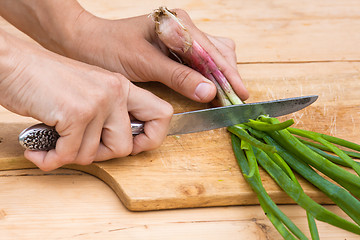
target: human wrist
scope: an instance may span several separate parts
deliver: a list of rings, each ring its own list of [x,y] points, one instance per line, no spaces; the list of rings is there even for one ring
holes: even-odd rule
[[[94,26],[102,20],[84,9],[79,11],[76,18],[68,19],[68,25],[72,27],[63,26],[58,36],[58,45],[61,50],[61,54],[68,57],[85,62],[90,63],[88,57],[89,53],[91,53],[92,49],[91,45],[95,43],[94,30]]]
[[[44,1],[32,0],[2,0],[0,3],[0,15],[17,28],[32,38],[44,47],[54,52],[64,54],[64,45],[73,38],[74,33],[73,29],[79,16],[85,11],[79,3],[75,0],[69,0],[65,1],[61,0],[48,0]]]
[[[41,39],[34,39],[37,41],[43,46],[48,49],[63,55],[65,56],[69,56],[73,55],[74,48],[76,48],[77,42],[79,35],[79,29],[81,29],[82,22],[84,21],[83,19],[91,17],[91,14],[84,9],[77,1],[61,1],[64,9],[63,11],[58,11],[57,6],[58,5],[44,6],[45,10],[37,11],[39,20],[47,36],[43,42]]]

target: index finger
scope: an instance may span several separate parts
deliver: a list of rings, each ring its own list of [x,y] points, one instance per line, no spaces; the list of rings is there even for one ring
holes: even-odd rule
[[[132,153],[133,155],[143,151],[151,150],[160,146],[166,136],[168,131],[169,125],[173,112],[172,106],[168,103],[149,92],[140,88],[133,86],[129,92],[128,111],[138,120],[145,122],[144,129],[144,133],[138,135],[134,137],[133,142],[133,149]]]

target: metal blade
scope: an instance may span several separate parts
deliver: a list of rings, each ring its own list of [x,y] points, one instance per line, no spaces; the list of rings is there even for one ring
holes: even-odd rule
[[[171,121],[170,128],[168,135],[177,135],[205,131],[230,126],[241,123],[247,122],[251,119],[255,119],[261,115],[268,115],[271,117],[276,117],[289,114],[295,112],[304,108],[315,102],[318,96],[314,95],[312,96],[296,97],[265,102],[253,103],[229,106],[195,111],[175,114],[174,115]]]

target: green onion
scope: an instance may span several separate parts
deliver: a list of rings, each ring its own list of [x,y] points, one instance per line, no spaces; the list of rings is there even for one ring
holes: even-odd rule
[[[334,145],[332,144],[324,138],[322,137],[325,135],[317,133],[298,129],[293,128],[289,128],[288,131],[291,133],[309,138],[322,144],[332,151],[332,152],[336,154],[345,162],[354,169],[355,172],[359,175],[360,175],[360,166],[352,159],[345,153]],[[348,145],[348,144],[345,140],[341,143]]]
[[[282,146],[287,150],[291,152],[326,175],[334,180],[354,194],[357,195],[359,194],[360,184],[360,177],[349,172],[335,164],[313,151],[307,147],[295,137],[286,130],[277,131],[275,135],[274,132],[269,132],[269,135],[273,137],[275,140],[279,141]],[[270,121],[276,123],[280,122],[276,119],[271,117]]]
[[[172,52],[182,59],[185,63],[201,73],[210,80],[214,82],[218,90],[218,97],[223,98],[225,94],[232,104],[242,104],[241,99],[236,94],[228,81],[210,56],[191,36],[181,19],[177,18],[176,13],[169,10],[165,7],[161,7],[154,11],[151,15],[155,23],[157,33],[161,41],[172,50]],[[174,41],[174,34],[180,37],[177,41]],[[225,100],[226,104],[230,104]]]
[[[328,147],[324,146],[324,145],[313,142],[308,141],[300,138],[297,138],[306,145],[310,145],[317,148],[318,149],[326,151],[331,151]],[[358,152],[349,151],[343,150],[348,156],[355,158],[360,159],[360,153]]]
[[[267,206],[262,198],[259,198],[259,201],[260,205],[264,211],[264,212],[270,221],[280,234],[284,239],[288,239],[295,240],[296,238],[286,227],[275,215],[273,211],[269,208]]]
[[[233,149],[238,163],[245,179],[256,193],[259,199],[263,202],[267,209],[271,209],[274,215],[296,236],[300,239],[308,239],[293,222],[280,210],[267,193],[263,186],[261,181],[259,172],[256,161],[253,166],[254,169],[254,175],[250,176],[249,173],[251,172],[247,158],[244,153],[243,149],[240,148],[241,144],[239,138],[232,134],[231,136]],[[249,144],[249,150],[247,150],[247,156],[253,155],[250,149],[251,147]]]
[[[266,136],[264,139],[267,143],[272,145],[277,148],[277,152],[290,166],[293,169],[301,175],[307,180],[319,189],[331,199],[335,203],[350,217],[358,224],[360,225],[360,203],[354,196],[344,189],[322,177],[317,173],[308,165],[304,162],[294,156],[287,151],[282,147],[273,139],[269,136]]]
[[[345,162],[339,157],[328,153],[323,151],[320,149],[312,145],[307,145],[309,144],[305,143],[306,146],[315,152],[331,161],[339,165],[351,168],[352,167]],[[356,163],[360,165],[360,162],[356,162]]]
[[[352,168],[360,176],[360,163],[351,158],[360,158],[360,145],[332,136],[289,127],[295,122],[291,119],[280,123],[278,119],[261,115],[257,120],[251,120],[247,123],[228,127],[228,131],[231,132],[232,147],[238,164],[245,179],[257,195],[260,205],[271,222],[284,239],[308,239],[291,220],[280,210],[267,193],[262,184],[258,167],[259,163],[282,189],[298,204],[305,209],[312,239],[319,239],[319,234],[317,230],[315,219],[326,222],[333,225],[360,235],[360,200],[360,177],[344,169],[340,165]],[[223,74],[209,55],[192,37],[186,28],[186,24],[171,11],[163,6],[151,14],[156,26],[156,31],[161,41],[186,64],[201,73],[216,85],[218,101],[224,106],[242,103]],[[318,204],[305,194],[293,171],[295,171],[325,194],[355,222],[353,223],[342,218]],[[317,169],[335,182],[331,182],[318,174],[313,168]],[[319,142],[315,143],[300,138],[293,135],[304,137]],[[336,145],[353,150],[352,151],[342,150],[335,146]],[[173,37],[178,35],[178,39]]]
[[[307,213],[307,218],[310,231],[311,235],[311,238],[314,240],[318,240],[320,239],[318,231],[314,217],[308,212]]]
[[[321,221],[326,222],[333,225],[344,229],[353,233],[360,234],[360,227],[354,224],[349,222],[324,208],[319,204],[314,201],[308,196],[305,193],[299,185],[293,182],[270,158],[263,150],[254,147],[253,149],[255,153],[257,159],[260,165],[268,172],[281,188],[295,201],[302,207],[308,211],[313,216],[317,219]]]
[[[228,126],[228,130],[239,137],[241,139],[245,139],[251,143],[253,145],[258,147],[262,149],[265,149],[271,152],[276,152],[276,148],[272,146],[268,145],[265,144],[261,142],[247,133],[242,126],[241,124],[229,127]]]
[[[244,124],[257,130],[264,131],[278,131],[286,128],[294,124],[294,120],[293,119],[287,120],[287,121],[275,124],[271,124],[263,122],[257,121],[250,119],[251,120],[247,123]]]
[[[326,135],[327,134],[318,133],[306,130],[301,130],[299,133],[315,134],[332,143],[352,149],[358,151],[360,151],[360,145],[343,139],[332,136]],[[301,129],[289,128],[289,131],[299,130]]]

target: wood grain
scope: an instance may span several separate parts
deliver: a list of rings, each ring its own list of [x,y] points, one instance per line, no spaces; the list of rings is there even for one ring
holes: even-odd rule
[[[309,108],[281,119],[294,118],[297,127],[326,133],[360,143],[358,134],[360,113],[359,101],[360,57],[360,2],[356,0],[301,1],[207,0],[189,0],[181,1],[169,0],[139,1],[135,2],[106,0],[99,1],[79,0],[85,8],[101,17],[113,19],[145,14],[161,5],[186,9],[199,28],[209,33],[232,38],[236,42],[238,67],[243,80],[251,94],[250,102],[302,95],[319,94],[319,100]],[[259,206],[246,206],[137,212],[129,212],[120,203],[117,196],[102,182],[82,172],[62,169],[49,173],[44,173],[38,170],[0,171],[0,235],[6,239],[62,239],[122,238],[131,239],[280,239],[279,235],[266,218]],[[231,204],[241,200],[248,188],[239,174],[228,144],[228,133],[224,129],[203,133],[187,135],[176,138],[169,137],[160,149],[134,157],[93,164],[82,169],[104,179],[117,193],[122,192],[121,201],[135,209],[168,208],[178,206],[189,207],[188,201],[197,206],[208,206],[223,203],[218,196],[234,200]],[[0,108],[0,168],[7,169],[30,168],[34,166],[22,157],[22,151],[16,143],[16,136],[21,129],[37,121],[19,116]],[[209,107],[205,104],[195,103],[169,91],[159,84],[141,84],[173,104],[177,112]],[[325,239],[357,239],[357,236],[319,222],[320,236]],[[280,206],[299,227],[307,233],[306,216],[298,206]],[[13,34],[28,41],[32,40],[0,18],[0,27]],[[272,188],[270,192],[279,201],[289,201],[277,195],[279,189],[272,183],[265,181],[267,188]],[[161,206],[156,204],[159,194],[167,193],[169,202]],[[343,216],[340,210],[333,206],[328,208]],[[252,201],[257,202],[253,195],[244,195]],[[201,142],[207,143],[209,148],[202,146]],[[319,196],[319,201],[328,201]],[[116,176],[117,184],[111,176]],[[209,196],[213,196],[213,200],[208,201]],[[264,180],[269,179],[262,173]],[[214,145],[223,147],[214,149]]]
[[[360,2],[356,0],[347,0],[344,4],[336,0],[322,1],[315,3],[310,0],[304,0],[290,3],[284,0],[270,1],[257,1],[247,0],[243,1],[233,0],[218,1],[190,0],[181,1],[171,0],[137,1],[136,4],[130,2],[107,0],[97,1],[81,0],[79,2],[89,11],[103,18],[116,19],[141,15],[146,15],[159,6],[164,5],[170,8],[182,8],[186,10],[200,29],[212,35],[232,38],[238,47],[236,51],[239,63],[276,62],[341,61],[359,61],[360,50],[357,46],[360,41],[360,35],[355,33],[360,32]],[[29,38],[2,20],[0,27],[25,39],[31,41]]]
[[[232,152],[229,136],[225,128],[206,132],[184,135],[176,137],[170,135],[159,149],[135,156],[98,163],[87,166],[70,165],[66,167],[87,172],[105,181],[116,193],[128,209],[136,211],[177,208],[258,204],[258,200],[241,175]],[[309,63],[307,64],[270,64],[242,65],[239,70],[243,73],[243,77],[252,95],[251,101],[259,101],[303,95],[319,94],[319,99],[316,103],[301,111],[282,118],[282,119],[293,118],[296,123],[296,127],[338,136],[352,141],[359,142],[358,133],[360,129],[360,108],[357,104],[360,100],[360,84],[353,79],[360,78],[359,63]],[[14,140],[24,126],[22,125],[15,131],[15,125],[11,124],[2,126],[0,136],[6,136],[2,144],[8,144],[1,153],[0,158],[0,169],[8,169],[34,167],[21,157],[22,150]],[[176,111],[186,111],[206,105],[197,105],[177,94],[166,91],[164,86],[157,84],[141,84],[168,101],[174,103]],[[268,175],[262,172],[262,179],[266,188],[276,203],[293,203],[271,179]],[[319,203],[332,203],[329,199],[301,178],[300,179],[306,193]]]
[[[161,240],[170,239],[174,240],[181,239],[212,240],[224,239],[229,240],[244,240],[248,239],[267,240],[277,240],[281,238],[264,214],[260,206],[248,206],[201,208],[140,212],[130,212],[121,204],[115,193],[101,181],[87,174],[72,170],[61,169],[48,173],[35,170],[0,171],[0,231],[1,239],[138,239]],[[323,239],[332,240],[344,239],[351,240],[359,239],[358,236],[318,221],[319,234]],[[280,209],[286,213],[309,238],[305,212],[300,207],[293,205],[281,205]],[[337,214],[342,214],[340,210],[334,206],[324,206]]]
[[[220,1],[212,0],[206,1],[202,0],[170,1],[157,0],[149,2],[140,0],[136,6],[131,2],[125,4],[121,1],[115,3],[111,0],[91,3],[86,0],[81,1],[86,8],[102,17],[115,19],[137,15],[149,14],[157,6],[165,5],[171,8],[182,8],[187,10],[189,14],[200,29],[212,35],[222,36],[231,38],[236,42],[238,63],[273,62],[335,61],[359,61],[360,50],[357,46],[360,41],[360,36],[354,32],[360,32],[360,2],[356,0],[347,0],[345,5],[335,0],[315,2],[308,0],[303,0],[298,2],[282,0],[272,1],[232,0]]]

